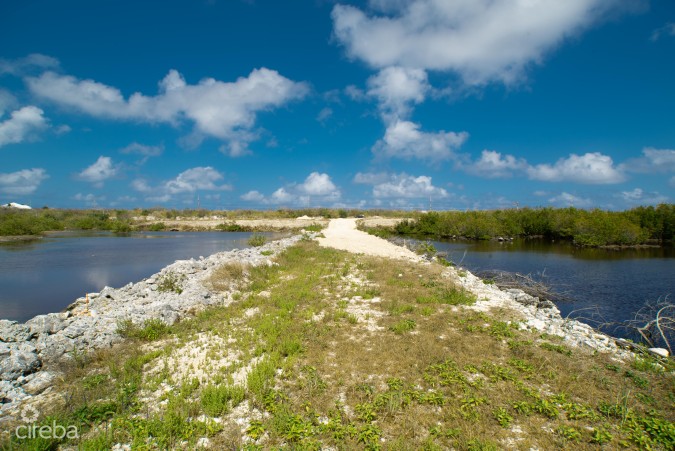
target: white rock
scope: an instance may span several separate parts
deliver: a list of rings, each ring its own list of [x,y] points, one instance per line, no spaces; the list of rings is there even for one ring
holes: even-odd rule
[[[660,356],[666,358],[670,355],[668,350],[663,348],[649,348],[648,351],[652,353]]]

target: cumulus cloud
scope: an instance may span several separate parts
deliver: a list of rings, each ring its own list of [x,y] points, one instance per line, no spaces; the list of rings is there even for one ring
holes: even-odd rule
[[[651,147],[647,147],[642,150],[643,157],[631,159],[620,165],[621,169],[629,172],[646,173],[669,172],[675,172],[675,150],[669,149],[656,149]]]
[[[334,34],[351,58],[359,59],[376,68],[399,66],[457,73],[467,85],[478,85],[493,81],[509,84],[521,79],[528,65],[541,62],[545,55],[571,36],[575,35],[602,19],[606,13],[618,10],[626,3],[619,0],[569,0],[562,2],[532,0],[524,1],[502,0],[430,0],[392,1],[377,0],[369,2],[378,14],[369,15],[357,7],[337,4],[333,10]]]
[[[151,123],[166,123],[176,126],[187,120],[194,124],[192,135],[187,141],[198,144],[205,137],[213,137],[225,141],[240,141],[242,136],[251,139],[257,136],[249,130],[254,127],[258,112],[269,110],[305,96],[308,91],[307,85],[289,80],[273,70],[263,68],[254,70],[246,77],[241,77],[233,82],[222,82],[209,77],[193,85],[188,84],[179,72],[172,70],[159,83],[159,93],[154,96],[147,96],[141,93],[134,93],[126,99],[119,89],[91,80],[83,80],[49,71],[37,77],[27,77],[26,82],[32,94],[58,104],[93,116],[118,120],[133,120]]]
[[[329,175],[325,173],[312,172],[305,180],[303,183],[297,186],[298,192],[314,196],[321,196],[334,195],[338,190],[336,186],[332,181]]]
[[[0,173],[0,192],[12,195],[28,195],[34,193],[42,182],[49,177],[44,169],[40,168],[35,168],[31,169],[26,169],[11,173]]]
[[[354,179],[355,183],[369,184],[373,185],[373,197],[377,199],[388,198],[402,198],[409,199],[422,198],[426,199],[430,197],[437,198],[444,198],[448,197],[448,192],[444,189],[433,185],[431,176],[412,176],[405,173],[396,174],[376,173],[357,173]]]
[[[380,111],[385,123],[389,123],[397,119],[404,119],[408,117],[411,111],[411,105],[423,102],[427,93],[431,88],[428,82],[426,71],[419,69],[413,69],[402,67],[387,67],[368,79],[367,83],[368,87],[367,95],[378,100]]]
[[[100,156],[95,163],[86,168],[79,173],[78,177],[80,180],[92,183],[97,187],[102,187],[105,181],[114,177],[118,174],[118,167],[116,167],[110,157]]]
[[[12,112],[10,118],[0,122],[0,147],[10,144],[20,143],[24,141],[34,139],[36,134],[47,127],[47,121],[43,115],[43,110],[34,106],[27,106]]]
[[[175,195],[192,194],[198,191],[231,191],[233,188],[231,184],[221,183],[224,179],[224,175],[212,167],[195,167],[182,172],[174,178],[153,186],[144,179],[140,178],[135,180],[131,183],[131,187],[135,190],[146,195],[146,200],[163,203],[171,201]]]
[[[276,190],[270,195],[266,196],[256,190],[250,191],[240,197],[242,200],[264,204],[270,204],[301,205],[334,203],[341,198],[341,191],[334,183],[329,175],[325,173],[311,172],[302,183],[291,183]]]
[[[263,194],[256,190],[253,190],[248,192],[241,196],[239,197],[243,200],[249,202],[260,202],[264,201],[265,197]]]
[[[675,23],[667,23],[666,25],[653,31],[650,37],[651,41],[658,41],[662,37],[671,36],[675,36]]]
[[[25,57],[13,60],[0,59],[0,75],[4,74],[21,75],[30,70],[35,69],[53,69],[59,67],[59,61],[55,58],[45,55],[35,53],[37,54],[31,54]]]
[[[572,154],[567,158],[561,158],[554,165],[546,164],[541,164],[534,166],[529,166],[526,171],[531,179],[552,182],[568,181],[589,184],[608,184],[619,183],[625,180],[625,176],[622,171],[616,168],[611,157],[597,152],[580,155]]]
[[[17,100],[14,95],[4,89],[0,89],[0,118],[5,114],[5,112],[15,107],[17,103]]]
[[[566,192],[562,192],[560,195],[550,198],[549,202],[556,205],[567,207],[572,207],[584,208],[592,206],[592,201],[587,198],[582,198]]]
[[[372,150],[377,158],[398,158],[409,160],[413,158],[433,162],[437,162],[456,158],[456,150],[465,142],[469,135],[465,132],[426,132],[420,131],[420,125],[409,121],[398,120],[387,127],[384,137],[376,142]]]
[[[165,183],[164,188],[171,194],[175,194],[188,192],[191,193],[199,190],[206,191],[231,190],[233,186],[226,184],[218,185],[217,183],[224,179],[223,175],[212,167],[196,167],[185,171],[179,174],[176,178]]]
[[[511,155],[503,155],[499,152],[488,150],[483,150],[480,159],[468,165],[464,166],[465,171],[471,174],[487,178],[507,178],[513,176],[514,172],[525,170],[528,166],[526,161],[521,158],[519,159]]]

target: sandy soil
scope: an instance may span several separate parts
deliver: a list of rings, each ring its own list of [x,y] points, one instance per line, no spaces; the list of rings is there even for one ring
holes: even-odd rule
[[[138,224],[147,225],[160,222],[170,229],[214,230],[219,225],[225,223],[235,223],[241,226],[257,230],[290,230],[301,229],[314,224],[318,224],[325,226],[330,221],[322,217],[313,217],[304,216],[296,218],[272,219],[237,219],[231,220],[220,218],[215,219],[211,217],[205,218],[176,219],[172,220],[164,219],[139,219]],[[367,226],[392,226],[403,220],[400,218],[383,218],[375,216],[367,218],[355,220],[364,222]]]
[[[362,254],[407,260],[420,261],[421,257],[409,250],[391,243],[383,239],[368,234],[356,229],[356,225],[357,219],[333,219],[323,231],[325,238],[318,239],[320,245]]]

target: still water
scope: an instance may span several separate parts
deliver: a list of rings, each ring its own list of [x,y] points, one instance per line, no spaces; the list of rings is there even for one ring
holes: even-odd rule
[[[61,232],[50,234],[47,238],[27,243],[0,244],[0,319],[24,321],[36,315],[60,311],[76,299],[88,292],[98,292],[105,286],[120,287],[130,282],[142,280],[177,260],[204,257],[217,252],[250,247],[247,242],[251,232],[148,232],[119,236],[104,232]],[[270,238],[281,235],[265,234]]]
[[[437,250],[448,254],[448,259],[473,272],[488,270],[502,270],[535,275],[543,273],[545,281],[559,292],[564,292],[572,301],[557,304],[563,316],[588,316],[591,311],[586,309],[597,307],[606,321],[622,322],[632,318],[634,313],[647,302],[653,302],[668,295],[671,302],[675,302],[675,249],[667,248],[614,250],[598,249],[579,249],[567,244],[551,243],[533,240],[522,240],[510,243],[488,242],[455,242],[431,241]],[[614,334],[623,335],[621,331],[611,330]]]

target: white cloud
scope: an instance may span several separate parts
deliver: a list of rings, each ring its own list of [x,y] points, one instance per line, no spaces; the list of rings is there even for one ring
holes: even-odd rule
[[[135,190],[146,195],[146,200],[152,202],[165,203],[173,200],[174,196],[179,195],[192,194],[198,191],[229,191],[233,189],[232,185],[219,183],[224,179],[224,175],[211,167],[195,167],[182,172],[172,179],[163,182],[156,186],[152,186],[145,180],[141,178],[135,180],[131,183],[131,187]]]
[[[359,184],[369,184],[373,185],[387,181],[390,177],[389,173],[384,172],[376,173],[364,173],[358,172],[354,177],[353,182]]]
[[[263,68],[254,70],[246,77],[242,77],[233,82],[222,82],[209,77],[194,85],[187,84],[182,75],[173,69],[159,84],[159,93],[155,96],[147,96],[137,92],[125,99],[119,89],[91,80],[80,80],[74,77],[47,72],[38,77],[27,77],[26,83],[33,94],[56,103],[93,116],[121,120],[133,120],[152,123],[168,123],[176,127],[186,119],[194,124],[194,130],[188,141],[198,144],[206,136],[214,137],[224,141],[237,141],[244,137],[251,140],[257,136],[248,131],[255,126],[256,117],[259,112],[269,110],[305,96],[309,90],[306,84],[293,82],[273,70]]]
[[[403,67],[387,67],[368,79],[367,83],[368,87],[367,95],[377,99],[382,116],[385,123],[390,123],[395,120],[408,118],[411,111],[411,104],[418,104],[424,101],[426,94],[431,88],[428,82],[426,71],[419,69],[411,69]]]
[[[320,110],[320,111],[317,116],[316,120],[321,123],[323,123],[329,119],[333,114],[333,110],[329,107],[325,107]]]
[[[107,198],[104,196],[97,196],[91,193],[85,195],[81,193],[79,193],[72,197],[74,200],[82,202],[90,206],[98,206],[100,202]]]
[[[512,83],[520,79],[528,65],[541,62],[544,56],[568,38],[588,28],[609,12],[621,9],[626,3],[619,0],[578,0],[556,1],[526,0],[431,0],[391,1],[375,0],[370,5],[383,14],[369,16],[357,7],[336,4],[332,12],[335,37],[344,45],[349,56],[377,68],[397,66],[457,73],[467,85],[478,85],[493,81]]]
[[[0,89],[0,117],[2,117],[5,112],[13,108],[17,105],[17,100],[15,96],[8,91],[4,90],[5,89]]]
[[[43,110],[34,106],[27,106],[12,112],[10,118],[0,123],[0,147],[9,144],[13,144],[20,143],[26,140],[34,139],[35,135],[40,131],[47,127],[47,122],[43,115]]]
[[[295,202],[298,197],[288,192],[285,188],[281,187],[274,192],[268,200],[269,203],[280,204],[286,204]]]
[[[270,196],[266,196],[256,190],[250,191],[240,197],[242,200],[264,204],[306,205],[324,205],[328,202],[333,203],[340,199],[341,195],[341,191],[333,182],[330,176],[326,173],[312,172],[307,177],[303,183],[291,183],[276,190]]]
[[[633,204],[647,205],[665,203],[669,201],[669,197],[664,196],[657,192],[646,193],[640,188],[636,188],[630,191],[623,191],[619,193],[619,197],[628,203]]]
[[[483,150],[480,159],[463,168],[469,173],[478,176],[489,178],[507,178],[512,176],[514,172],[525,170],[528,166],[524,159],[518,159],[511,155],[503,155],[499,152],[488,150]]]
[[[248,147],[248,143],[254,139],[253,135],[241,136],[238,139],[234,137],[230,140],[228,144],[224,144],[219,147],[220,152],[233,158],[242,157],[253,153]]]
[[[653,41],[658,41],[661,37],[666,36],[675,36],[675,23],[667,23],[666,25],[653,31],[650,38]]]
[[[568,158],[561,158],[554,165],[542,164],[527,167],[527,173],[531,179],[552,182],[568,181],[589,184],[608,184],[619,183],[625,180],[625,176],[620,169],[615,168],[611,157],[595,152],[582,155],[571,154]]]
[[[354,85],[349,85],[343,89],[347,96],[354,101],[358,102],[363,101],[367,99],[366,93],[361,89]]]
[[[171,194],[175,194],[188,192],[191,193],[199,190],[206,191],[231,190],[232,186],[227,184],[217,185],[217,183],[224,179],[223,175],[212,167],[196,167],[185,171],[179,174],[176,178],[165,183],[164,188]]]
[[[656,149],[651,147],[647,147],[642,150],[643,157],[631,159],[622,164],[620,168],[625,171],[641,173],[675,172],[675,150],[669,149]]]
[[[437,187],[432,184],[432,178],[428,176],[412,176],[405,173],[396,174],[376,173],[357,173],[354,179],[354,183],[369,184],[373,185],[373,197],[378,199],[387,198],[404,198],[408,199],[421,198],[428,199],[429,197],[438,198],[443,198],[448,197],[448,193],[444,188]]]
[[[118,167],[116,167],[110,157],[100,156],[95,163],[84,169],[78,174],[78,178],[84,181],[93,183],[97,187],[102,187],[105,181],[116,176],[118,172]]]
[[[587,198],[581,198],[563,191],[560,195],[554,197],[549,199],[550,203],[561,206],[571,206],[580,208],[584,208],[592,206],[592,201]]]
[[[11,173],[0,173],[0,192],[12,195],[28,195],[34,193],[42,182],[49,177],[44,169],[40,168],[35,168],[31,169],[26,169]]]
[[[458,133],[441,131],[433,133],[419,131],[420,125],[409,121],[398,120],[387,127],[384,137],[376,142],[372,149],[376,157],[383,158],[419,159],[434,162],[456,158],[456,150],[465,142],[469,135],[465,132]]]
[[[251,202],[260,202],[264,201],[265,197],[264,195],[259,192],[255,190],[253,190],[248,192],[241,196],[239,197],[243,200]]]
[[[124,154],[136,154],[141,155],[147,157],[151,157],[160,156],[164,150],[164,146],[160,145],[154,146],[141,144],[136,142],[132,142],[132,143],[121,149],[120,148],[120,152]]]
[[[34,68],[41,69],[51,69],[59,67],[59,61],[52,57],[41,54],[31,54],[25,57],[13,60],[0,59],[0,75],[5,73],[15,75],[21,75],[27,71]]]
[[[303,183],[297,186],[297,190],[301,193],[313,196],[324,196],[335,195],[335,193],[339,191],[328,174],[324,173],[312,172]]]

